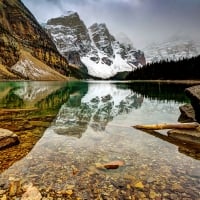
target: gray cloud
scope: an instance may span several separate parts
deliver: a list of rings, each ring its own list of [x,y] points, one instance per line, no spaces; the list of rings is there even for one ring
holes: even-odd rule
[[[45,22],[50,18],[58,16],[69,10],[77,11],[86,24],[88,26],[95,22],[105,22],[108,26],[108,27],[114,35],[120,32],[126,33],[131,39],[136,47],[142,47],[148,43],[163,40],[173,35],[187,35],[193,38],[200,40],[200,21],[199,23],[200,15],[200,0],[33,0],[23,0],[24,3],[40,22]]]

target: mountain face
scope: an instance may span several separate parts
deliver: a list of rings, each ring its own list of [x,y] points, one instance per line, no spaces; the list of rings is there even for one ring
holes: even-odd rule
[[[34,17],[24,5],[20,0],[0,0],[0,79],[20,79],[43,80],[64,80],[69,73],[68,64],[67,60],[62,56],[61,56],[52,40],[49,37],[47,33],[43,30]]]
[[[143,50],[145,53],[146,59],[148,63],[157,62],[161,61],[162,60],[172,60],[176,61],[184,58],[188,58],[195,57],[199,55],[200,55],[200,42],[197,42],[187,38],[181,37],[173,37],[167,40],[167,41],[155,44],[155,43],[150,45],[143,49]]]
[[[48,20],[47,24],[45,27],[47,31],[54,41],[58,49],[61,53],[64,56],[70,61],[75,64],[82,65],[87,67],[88,74],[94,77],[105,79],[110,78],[116,75],[121,72],[133,71],[136,67],[144,65],[146,63],[144,53],[140,51],[133,48],[131,44],[123,44],[117,41],[114,36],[111,35],[108,29],[105,24],[98,24],[96,23],[91,26],[88,29],[80,18],[78,14],[73,12],[68,12],[67,15],[52,19]]]

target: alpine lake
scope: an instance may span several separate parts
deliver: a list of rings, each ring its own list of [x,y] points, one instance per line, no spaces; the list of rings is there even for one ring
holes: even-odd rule
[[[136,82],[88,81],[82,82],[0,82],[0,128],[9,129],[19,136],[20,144],[0,151],[0,199],[27,199],[23,195],[28,184],[37,188],[39,194],[37,199],[49,200],[58,199],[92,200],[96,199],[103,200],[146,200],[150,199],[161,200],[200,200],[200,149],[193,149],[193,147],[177,140],[170,139],[166,130],[154,132],[145,132],[131,127],[137,124],[176,123],[180,115],[179,106],[189,102],[184,92],[185,88],[191,86],[184,84],[154,83]],[[124,163],[115,169],[107,169],[101,166],[114,161]]]

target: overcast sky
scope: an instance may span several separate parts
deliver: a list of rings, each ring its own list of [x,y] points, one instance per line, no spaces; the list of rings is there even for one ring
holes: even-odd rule
[[[121,32],[126,34],[132,41],[135,47],[141,48],[149,43],[165,40],[171,36],[175,36],[182,35],[199,40],[200,40],[200,0],[22,0],[24,3],[35,16],[39,22],[46,22],[49,18],[57,17],[63,14],[67,11],[75,11],[79,13],[81,19],[85,22],[86,26],[90,26],[95,22],[102,23],[106,23],[111,33],[115,36]]]

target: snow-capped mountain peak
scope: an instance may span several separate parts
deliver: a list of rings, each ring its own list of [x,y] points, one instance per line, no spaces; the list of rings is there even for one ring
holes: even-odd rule
[[[70,12],[65,16],[57,18],[51,19],[47,22],[46,29],[54,41],[58,49],[69,61],[73,62],[73,59],[69,59],[72,57],[74,58],[74,54],[77,53],[80,55],[80,63],[73,63],[76,64],[82,64],[87,67],[88,73],[90,76],[106,79],[108,79],[116,75],[120,72],[126,72],[134,70],[136,67],[144,65],[146,63],[144,55],[142,51],[137,50],[130,45],[124,44],[117,41],[113,35],[111,35],[105,23],[95,23],[91,26],[88,29],[80,18],[78,14],[74,12]]]

